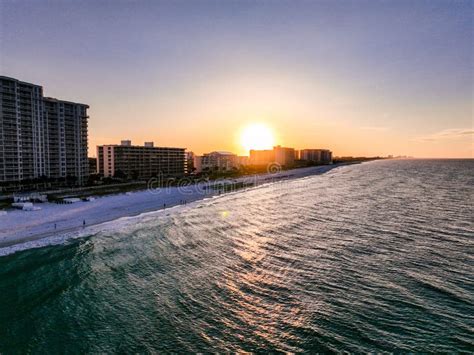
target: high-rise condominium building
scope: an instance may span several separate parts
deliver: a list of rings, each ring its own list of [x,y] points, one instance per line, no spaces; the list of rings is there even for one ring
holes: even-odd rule
[[[249,161],[250,165],[261,166],[267,165],[275,162],[275,154],[274,150],[250,150]]]
[[[290,148],[278,146],[277,146],[273,148],[273,149],[275,153],[275,162],[281,166],[290,167],[294,165],[295,157],[295,150],[294,148]]]
[[[184,154],[186,154],[186,173],[192,173],[195,169],[194,161],[195,157],[195,156],[194,152],[190,151],[188,151]]]
[[[97,146],[97,159],[98,173],[105,177],[109,177],[130,178],[134,179],[143,178],[149,178],[154,176],[171,177],[180,177],[184,175],[186,171],[186,157],[185,148],[155,147],[153,142],[146,142],[144,146],[133,146],[129,140],[123,140],[120,145],[107,145]]]
[[[330,150],[326,149],[304,149],[300,151],[300,159],[303,160],[313,163],[326,164],[328,164],[332,162],[332,153]]]
[[[46,179],[69,182],[80,185],[87,181],[88,175],[88,160],[87,156],[88,140],[88,118],[87,113],[88,105],[48,98],[43,97],[43,90],[41,86],[24,82],[8,77],[0,76],[0,183],[5,184],[20,182],[30,182],[40,179]]]
[[[295,156],[295,152],[294,148],[290,148],[278,146],[274,146],[272,150],[250,150],[250,158],[249,160],[251,165],[260,165],[260,166],[277,163],[282,166],[289,167],[294,165]]]

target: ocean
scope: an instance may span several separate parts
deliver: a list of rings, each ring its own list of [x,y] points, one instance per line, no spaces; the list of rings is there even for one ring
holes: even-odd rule
[[[0,353],[63,353],[244,352],[473,352],[474,346],[474,160],[389,160],[340,167],[321,175],[266,184],[173,209],[109,223],[98,233],[57,245],[23,251],[0,257]]]

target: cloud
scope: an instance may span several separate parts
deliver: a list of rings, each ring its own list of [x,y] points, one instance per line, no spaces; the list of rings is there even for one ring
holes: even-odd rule
[[[446,129],[426,136],[422,136],[415,139],[415,140],[420,141],[429,142],[445,140],[449,140],[458,139],[470,136],[474,136],[474,129],[470,128],[454,128],[452,129]]]

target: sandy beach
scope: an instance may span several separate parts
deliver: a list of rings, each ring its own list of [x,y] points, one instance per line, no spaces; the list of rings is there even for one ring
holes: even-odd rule
[[[216,187],[223,184],[236,184],[240,183],[258,185],[288,179],[292,179],[324,173],[341,165],[335,165],[311,167],[243,177],[232,179],[214,181],[183,187],[171,187],[159,189],[151,189],[135,192],[104,196],[89,202],[83,201],[71,204],[63,204],[47,203],[37,204],[42,210],[35,211],[9,210],[7,214],[0,216],[0,248],[3,248],[52,236],[76,232],[82,230],[86,231],[91,227],[123,217],[134,216],[144,213],[164,209],[218,195],[223,192]]]

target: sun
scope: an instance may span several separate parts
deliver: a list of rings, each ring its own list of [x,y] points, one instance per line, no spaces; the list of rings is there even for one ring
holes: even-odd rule
[[[275,141],[273,133],[271,129],[267,126],[259,123],[255,123],[247,126],[243,129],[240,138],[240,143],[247,153],[252,149],[257,150],[271,149],[274,145]]]

